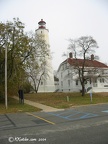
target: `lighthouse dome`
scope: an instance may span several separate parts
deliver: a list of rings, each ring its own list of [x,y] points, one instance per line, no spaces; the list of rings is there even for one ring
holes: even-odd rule
[[[41,21],[38,22],[39,25],[45,25],[46,24],[45,20],[44,22],[42,18]]]

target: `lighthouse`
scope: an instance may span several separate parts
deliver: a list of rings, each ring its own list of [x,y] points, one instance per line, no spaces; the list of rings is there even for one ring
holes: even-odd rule
[[[46,27],[46,23],[42,18],[38,23],[38,30],[37,28],[35,32],[36,36],[40,36],[45,42],[47,47],[46,48],[48,53],[44,58],[45,63],[44,68],[44,74],[42,79],[41,80],[39,87],[38,92],[53,92],[55,91],[54,78],[52,63],[51,54],[49,40],[49,31]]]

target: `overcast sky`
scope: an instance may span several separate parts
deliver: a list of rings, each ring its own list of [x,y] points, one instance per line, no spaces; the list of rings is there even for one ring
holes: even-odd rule
[[[25,24],[26,28],[25,30],[28,32],[32,30],[33,31],[38,28],[38,23],[42,18],[45,22],[46,20],[46,26],[48,30],[49,28],[49,37],[51,49],[51,52],[53,52],[53,58],[52,62],[54,70],[58,69],[59,64],[63,61],[64,58],[62,56],[63,52],[67,52],[67,48],[69,44],[68,39],[73,38],[71,39],[77,38],[81,36],[91,36],[97,41],[99,48],[100,49],[96,50],[96,55],[100,56],[100,61],[105,62],[103,63],[108,63],[108,0],[0,0],[0,22],[6,22],[7,20],[12,21],[13,19],[18,17],[21,21]]]

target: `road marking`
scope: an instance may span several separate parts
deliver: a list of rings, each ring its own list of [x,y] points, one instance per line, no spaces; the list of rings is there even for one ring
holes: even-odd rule
[[[57,116],[68,113],[70,113],[68,112],[73,110],[67,110],[69,111],[65,111],[60,113],[60,111],[58,114],[54,114]],[[50,112],[48,113],[52,113],[54,112]]]
[[[96,114],[88,113],[84,115],[79,118],[84,119],[94,117],[99,116]]]
[[[104,111],[101,112],[107,112],[108,114],[108,110],[106,110]]]
[[[68,118],[74,116],[78,114],[80,114],[80,112],[76,112],[76,113],[66,116],[66,118]]]
[[[52,122],[41,117],[35,115],[27,112],[27,114],[37,118],[42,120],[53,125],[54,125],[56,124]]]
[[[58,117],[69,120],[74,120],[83,119],[90,118],[98,116],[97,114],[88,113],[82,112],[72,110],[70,111],[71,110],[61,113],[57,114],[53,112],[49,112],[47,113],[55,116]],[[68,115],[67,116],[63,115],[65,114],[68,113]],[[79,116],[80,113],[82,116]],[[70,113],[70,114],[69,115],[69,113]]]

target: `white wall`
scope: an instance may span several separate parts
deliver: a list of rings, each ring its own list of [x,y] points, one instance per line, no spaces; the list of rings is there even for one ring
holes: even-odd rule
[[[82,89],[81,86],[80,81],[78,81],[78,85],[76,85],[76,81],[77,75],[74,75],[74,71],[73,71],[71,66],[71,70],[66,68],[64,63],[59,69],[58,73],[59,83],[59,91],[67,92],[71,91],[69,92],[78,92]],[[97,77],[97,83],[94,83],[90,84],[90,81],[87,81],[87,85],[86,83],[85,86],[86,90],[87,88],[92,86],[93,88],[93,92],[108,92],[108,87],[105,87],[105,85],[108,86],[108,77]],[[68,79],[69,81],[70,79],[70,87],[69,84]],[[102,79],[104,79],[103,81],[102,83]],[[101,78],[101,82],[100,80]]]

